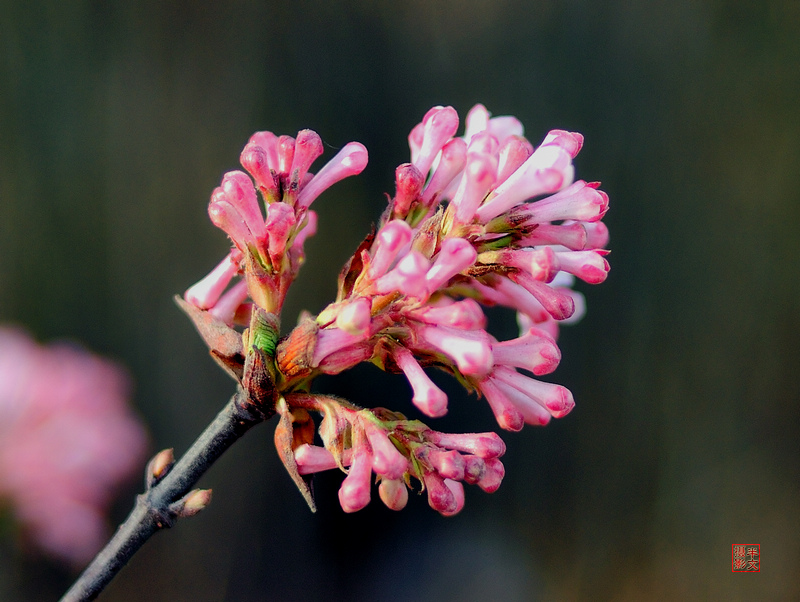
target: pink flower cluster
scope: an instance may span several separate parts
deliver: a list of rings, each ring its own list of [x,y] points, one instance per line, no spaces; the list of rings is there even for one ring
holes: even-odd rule
[[[412,387],[414,405],[427,416],[438,417],[447,412],[447,398],[422,369],[433,365],[455,374],[485,396],[502,429],[520,430],[525,423],[540,425],[567,414],[575,404],[567,388],[528,377],[519,368],[538,376],[553,372],[561,358],[555,341],[559,322],[572,318],[583,305],[582,297],[568,287],[575,276],[591,284],[605,281],[609,266],[605,258],[608,232],[600,220],[608,208],[608,198],[595,183],[573,182],[573,159],[584,142],[579,134],[553,130],[536,149],[522,136],[522,126],[514,117],[492,117],[480,104],[468,113],[465,136],[455,137],[459,118],[452,107],[434,107],[409,135],[412,162],[398,167],[395,198],[372,243],[361,250],[360,270],[349,290],[340,290],[340,300],[316,317],[320,328],[311,366],[333,374],[367,359],[404,372]],[[521,337],[500,343],[485,331],[486,318],[480,305],[503,305],[518,311],[523,329]],[[533,197],[545,197],[526,204]]]
[[[575,401],[567,388],[535,378],[555,371],[562,357],[556,342],[559,324],[578,320],[584,312],[584,296],[570,288],[577,278],[593,285],[604,281],[609,270],[607,255],[608,230],[601,221],[608,208],[608,197],[595,182],[575,181],[572,161],[584,143],[581,134],[553,129],[536,148],[524,137],[522,124],[513,116],[494,117],[480,104],[467,114],[464,134],[458,137],[459,117],[452,107],[433,107],[409,135],[411,161],[396,168],[396,190],[376,229],[361,245],[340,275],[337,299],[314,318],[306,318],[276,346],[276,388],[290,408],[312,409],[326,416],[320,428],[325,448],[313,447],[313,439],[299,439],[293,446],[299,472],[307,474],[328,468],[351,466],[339,496],[345,511],[358,510],[369,501],[370,474],[378,475],[382,500],[392,509],[404,506],[411,475],[428,491],[431,506],[446,515],[459,511],[464,500],[461,482],[474,483],[491,492],[503,478],[499,447],[490,453],[467,452],[446,436],[485,440],[488,434],[443,436],[397,414],[364,410],[317,395],[317,405],[305,392],[316,374],[336,374],[365,361],[405,375],[413,391],[412,403],[429,418],[446,415],[449,399],[424,371],[432,366],[453,374],[467,387],[485,397],[501,428],[517,432],[526,424],[543,425],[570,412]],[[254,135],[240,159],[255,181],[241,172],[230,172],[212,196],[209,209],[213,222],[228,233],[235,249],[208,277],[187,291],[185,299],[230,324],[247,316],[249,296],[258,307],[277,314],[286,289],[302,263],[302,240],[315,225],[308,204],[333,182],[363,170],[368,155],[361,145],[350,143],[314,177],[307,170],[322,149],[317,134],[303,130],[295,139],[264,132]],[[486,331],[487,321],[482,306],[503,306],[516,310],[522,333],[518,338],[500,342]],[[243,272],[246,279],[222,294],[235,274]],[[256,198],[257,186],[268,210],[265,222]],[[322,433],[335,424],[335,436]]]
[[[366,149],[358,142],[349,143],[315,175],[309,171],[312,164],[323,152],[323,145],[318,133],[304,129],[295,136],[277,136],[271,132],[256,132],[241,153],[240,162],[250,175],[240,171],[232,171],[225,174],[221,184],[212,194],[208,209],[212,222],[227,233],[235,247],[208,276],[187,290],[185,300],[229,324],[247,322],[249,305],[245,302],[249,296],[262,308],[275,314],[279,312],[288,287],[296,276],[304,260],[303,241],[316,232],[317,214],[308,207],[326,189],[343,178],[360,173],[367,164],[368,156]],[[244,272],[247,278],[226,290],[235,276]],[[260,208],[256,187],[263,198],[267,214],[266,219]]]
[[[0,496],[9,502],[15,516],[38,546],[52,556],[80,565],[92,557],[104,543],[107,528],[104,516],[116,488],[135,471],[145,452],[146,433],[127,406],[129,384],[125,374],[117,365],[68,344],[38,345],[21,331],[0,327]]]

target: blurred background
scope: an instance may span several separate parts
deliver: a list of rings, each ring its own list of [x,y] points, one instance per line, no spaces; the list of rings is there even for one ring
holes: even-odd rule
[[[553,127],[583,132],[587,141],[576,161],[578,178],[601,180],[610,197],[611,273],[604,286],[581,286],[589,305],[583,323],[561,330],[562,364],[553,377],[574,391],[577,409],[546,428],[507,434],[506,479],[495,495],[468,486],[466,507],[456,518],[442,518],[414,495],[404,512],[393,514],[376,501],[355,516],[341,512],[336,494],[341,474],[324,474],[316,483],[319,512],[311,515],[277,458],[272,442],[273,423],[257,427],[235,446],[201,481],[216,497],[203,514],[150,541],[104,594],[104,600],[489,600],[800,599],[800,234],[800,2],[731,0],[625,1],[545,0],[214,2],[163,1],[118,2],[2,0],[0,12],[0,321],[25,325],[38,339],[73,338],[130,366],[137,385],[134,403],[151,430],[153,451],[169,446],[182,453],[228,398],[233,384],[212,362],[199,338],[171,300],[220,261],[229,243],[206,217],[207,199],[254,130],[293,134],[306,126],[319,132],[330,151],[356,139],[369,148],[370,164],[362,176],[338,184],[318,201],[320,233],[307,244],[308,260],[285,309],[284,324],[291,325],[302,308],[317,312],[333,297],[339,268],[384,208],[396,165],[408,160],[407,134],[431,105],[452,104],[462,116],[478,101],[496,115],[516,114],[535,144]],[[55,600],[75,577],[69,570],[22,551],[9,533],[0,543],[0,600]],[[415,416],[406,380],[367,367],[318,382],[318,388],[368,406],[386,406]],[[488,430],[496,426],[487,407],[443,376],[452,411],[434,426],[445,431]],[[731,544],[761,544],[761,574],[731,574]],[[115,506],[113,522],[124,519],[140,486],[134,482]],[[494,332],[509,337],[515,328],[511,314],[492,313]]]

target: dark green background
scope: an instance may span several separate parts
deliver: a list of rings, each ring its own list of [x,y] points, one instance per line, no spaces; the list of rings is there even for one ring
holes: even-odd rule
[[[611,198],[611,275],[602,287],[581,286],[590,307],[584,322],[562,333],[563,363],[554,376],[573,390],[578,404],[572,415],[547,427],[507,435],[506,480],[493,496],[469,487],[464,512],[444,520],[414,496],[403,513],[393,514],[375,501],[359,515],[344,516],[335,497],[340,476],[326,474],[316,483],[320,512],[310,515],[271,448],[272,425],[261,426],[241,441],[202,481],[216,496],[205,513],[150,541],[107,592],[106,600],[489,600],[799,599],[800,551],[800,283],[800,2],[720,0],[628,2],[623,0],[336,2],[86,2],[0,1],[0,320],[24,324],[40,339],[72,337],[127,363],[137,380],[136,405],[152,431],[153,448],[185,448],[228,397],[232,383],[210,362],[198,337],[170,300],[218,262],[228,242],[206,219],[206,200],[253,130],[292,134],[305,126],[317,130],[331,149],[355,139],[367,145],[372,158],[364,176],[338,185],[317,202],[321,232],[308,243],[308,262],[290,297],[284,319],[290,325],[300,308],[319,311],[334,293],[336,272],[383,209],[396,164],[407,161],[406,133],[433,104],[453,104],[462,115],[476,102],[522,119],[533,142],[555,127],[581,131],[587,142],[576,162],[578,177],[601,181]],[[56,598],[72,577],[57,566],[25,557],[6,539],[0,546],[0,600],[43,600]],[[383,405],[413,414],[406,382],[368,367],[318,384],[363,405]],[[485,403],[470,398],[445,378],[451,397],[451,415],[435,424],[443,430],[485,430],[495,426]],[[761,544],[761,574],[731,574],[730,545]],[[513,327],[508,314],[494,313],[495,332],[509,336]],[[115,508],[115,520],[125,516],[136,490],[132,487]]]

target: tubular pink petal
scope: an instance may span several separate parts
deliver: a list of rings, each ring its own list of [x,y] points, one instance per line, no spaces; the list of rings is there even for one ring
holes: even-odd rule
[[[510,307],[529,316],[535,324],[550,319],[549,313],[533,295],[521,286],[504,277],[496,277],[490,288],[475,281],[471,284],[486,300],[493,303]]]
[[[385,431],[383,431],[365,421],[364,426],[365,432],[372,448],[372,469],[375,473],[392,480],[401,478],[408,468],[408,460],[397,449],[390,441]]]
[[[461,138],[453,138],[442,149],[439,162],[423,192],[422,201],[426,207],[430,207],[434,201],[439,199],[441,194],[462,171],[466,163],[467,145]]]
[[[445,144],[457,132],[459,120],[457,112],[453,108],[449,107],[435,107],[428,112],[423,120],[424,127],[422,144],[418,153],[413,162],[422,174],[428,174],[436,156]]]
[[[328,328],[318,331],[317,340],[312,359],[312,366],[319,366],[323,359],[332,354],[366,340],[368,334],[353,335],[337,328]]]
[[[493,362],[490,343],[488,335],[482,331],[461,331],[442,326],[432,326],[421,324],[417,331],[422,339],[451,358],[456,364],[460,372],[467,376],[479,376],[487,374],[491,369]]]
[[[225,292],[214,306],[209,311],[210,314],[226,323],[230,326],[233,324],[236,313],[239,308],[248,296],[247,281],[241,280]]]
[[[319,371],[325,374],[338,374],[372,358],[374,351],[374,344],[367,341],[362,341],[333,352],[327,355],[322,359],[317,367]]]
[[[250,142],[244,148],[240,156],[240,163],[251,175],[260,189],[267,199],[273,200],[277,200],[278,194],[278,188],[271,169],[267,151],[256,143]]]
[[[336,327],[352,335],[359,336],[363,336],[368,334],[371,320],[371,302],[368,298],[360,297],[344,306],[338,314],[335,323]]]
[[[468,152],[463,176],[451,202],[455,209],[455,222],[465,224],[471,221],[481,203],[495,182],[497,174],[497,159],[489,153]]]
[[[280,135],[277,140],[278,166],[277,171],[281,174],[289,174],[293,162],[295,149],[295,140],[293,137],[286,135]]]
[[[497,187],[504,182],[527,161],[533,152],[533,148],[526,139],[515,136],[511,136],[504,141],[499,150],[498,157],[498,172],[496,180]]]
[[[397,219],[390,221],[379,230],[372,248],[370,266],[370,274],[374,279],[384,275],[394,261],[399,251],[409,243],[413,233],[411,228],[405,221]]]
[[[554,418],[563,417],[571,411],[575,405],[573,397],[569,390],[560,385],[535,380],[521,374],[512,369],[499,367],[493,374],[496,379],[514,388],[528,396],[550,412]]]
[[[477,214],[478,220],[484,223],[533,197],[553,193],[560,189],[565,181],[565,175],[562,171],[552,168],[532,169],[525,171],[527,166],[523,165],[500,185],[495,189],[494,194],[478,209]],[[514,179],[516,186],[507,186]],[[516,178],[517,174],[524,174],[524,177]]]
[[[408,490],[402,479],[384,479],[381,480],[378,489],[380,498],[389,509],[397,511],[402,510],[406,505],[408,501]]]
[[[465,468],[464,481],[469,484],[476,484],[484,477],[486,470],[486,466],[484,461],[482,458],[472,455],[464,455]]]
[[[473,106],[468,112],[465,119],[465,131],[464,138],[468,143],[473,136],[488,129],[491,114],[484,105],[479,103]]]
[[[424,432],[426,440],[444,448],[456,450],[484,458],[502,457],[506,450],[506,446],[500,436],[493,432],[457,434],[429,430]]]
[[[416,251],[410,251],[399,262],[395,268],[381,277],[375,282],[376,290],[381,294],[387,294],[393,292],[398,292],[411,297],[421,297],[425,295],[427,283],[426,276],[430,268],[430,262],[420,253]]]
[[[588,238],[588,229],[584,226],[593,225],[586,222],[572,222],[559,225],[544,223],[539,223],[533,231],[527,236],[519,240],[517,244],[522,247],[526,247],[542,245],[561,245],[573,250],[581,250],[587,247]]]
[[[478,330],[485,329],[488,321],[480,305],[472,299],[464,299],[460,301],[438,306],[427,305],[408,313],[411,317],[431,325],[443,325],[464,330]]]
[[[428,497],[428,501],[431,508],[445,515],[451,515],[458,511],[459,507],[459,503],[453,491],[445,484],[444,480],[436,472],[424,472],[423,479]]]
[[[306,444],[302,444],[294,450],[294,456],[298,471],[302,476],[336,468],[338,466],[332,453],[323,447]]]
[[[455,502],[454,508],[440,511],[443,516],[452,516],[459,513],[463,509],[465,501],[464,487],[460,482],[449,479],[445,479],[444,482],[445,486],[450,490],[453,495]]]
[[[582,280],[590,284],[599,284],[606,280],[610,266],[603,256],[608,251],[598,250],[588,250],[586,251],[564,251],[556,253],[561,269],[576,276]]]
[[[504,466],[500,460],[494,458],[486,460],[486,470],[482,479],[476,484],[483,490],[488,493],[493,493],[498,489],[502,482],[505,472]]]
[[[537,426],[546,426],[550,421],[552,416],[550,412],[527,394],[518,390],[504,382],[498,379],[494,379],[494,383],[506,396],[522,415],[526,424]]]
[[[366,149],[362,144],[355,142],[350,142],[341,149],[334,158],[329,161],[299,193],[297,203],[299,208],[307,208],[323,191],[344,178],[361,173],[368,162],[368,154]]]
[[[396,193],[394,199],[393,211],[395,215],[404,216],[408,213],[412,202],[417,199],[421,192],[425,181],[424,175],[412,163],[406,163],[397,167],[395,174]]]
[[[254,238],[241,215],[225,198],[224,193],[218,188],[208,206],[208,214],[213,224],[224,231],[231,239],[241,252],[245,252],[248,246],[256,243]]]
[[[514,431],[520,431],[524,425],[524,418],[522,414],[503,391],[494,383],[492,379],[481,380],[480,387],[481,391],[486,399],[500,427],[505,430]]]
[[[232,171],[225,174],[221,184],[221,188],[225,195],[225,199],[235,208],[242,217],[250,231],[257,240],[263,240],[265,235],[264,218],[260,209],[255,189],[249,176],[241,171]]]
[[[501,342],[493,345],[493,353],[495,365],[507,365],[529,370],[537,376],[552,373],[557,367],[561,358],[560,350],[553,339],[543,331],[532,327],[526,334],[516,339]]]
[[[310,167],[313,163],[323,152],[323,144],[319,135],[311,129],[306,129],[298,132],[294,147],[294,153],[291,165],[291,182],[299,185],[303,180]]]
[[[291,206],[283,202],[276,202],[268,205],[268,216],[266,222],[266,228],[269,240],[268,245],[269,255],[274,260],[281,257],[285,252],[287,242],[296,223],[295,211]]]
[[[454,450],[444,451],[433,448],[418,448],[425,449],[427,453],[422,454],[420,457],[434,468],[440,476],[446,479],[461,480],[464,478],[465,470],[465,464],[463,456],[458,452]]]
[[[535,279],[527,273],[521,272],[509,273],[509,278],[516,283],[520,285],[533,295],[536,299],[555,320],[562,320],[568,318],[575,312],[575,305],[571,296],[560,290],[552,288],[546,284]]]
[[[392,353],[394,359],[407,378],[414,392],[412,400],[415,406],[428,416],[433,417],[441,417],[447,413],[447,404],[448,400],[446,394],[437,387],[427,375],[409,350],[403,347],[396,347]]]
[[[500,145],[498,139],[493,134],[488,131],[483,131],[474,135],[468,142],[468,154],[479,154],[477,155],[487,154],[496,159],[498,151]]]
[[[604,248],[608,245],[609,239],[609,232],[607,226],[601,221],[594,222],[588,222],[582,223],[587,233],[587,238],[584,249],[595,249]]]
[[[372,458],[370,453],[360,444],[354,444],[351,464],[348,475],[343,481],[339,490],[339,498],[342,509],[348,514],[362,509],[368,505],[370,501],[371,472]]]
[[[473,246],[466,240],[462,238],[449,238],[444,241],[438,254],[432,266],[425,276],[427,283],[427,290],[431,294],[443,286],[455,275],[474,264],[477,257],[477,253]]]
[[[563,148],[574,159],[582,148],[584,139],[581,134],[574,132],[570,132],[563,130],[552,130],[547,135],[543,141],[542,145],[555,145]]]
[[[608,209],[608,195],[602,191],[596,189],[596,184],[588,184],[583,181],[579,181],[551,196],[529,204],[520,212],[527,217],[526,223],[532,224],[562,220],[575,220],[593,222],[600,220]]]
[[[201,309],[208,309],[214,306],[218,301],[220,297],[238,271],[238,263],[232,259],[232,255],[230,252],[208,275],[198,282],[190,287],[184,294],[184,299],[189,303]]]
[[[261,147],[265,151],[268,168],[276,173],[280,172],[279,166],[278,145],[278,138],[274,133],[267,131],[253,133],[249,140],[249,143],[255,144]]]

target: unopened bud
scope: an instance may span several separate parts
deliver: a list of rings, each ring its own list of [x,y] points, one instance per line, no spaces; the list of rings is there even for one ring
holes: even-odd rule
[[[185,496],[182,509],[178,512],[178,516],[182,518],[190,517],[195,515],[208,506],[212,497],[212,489],[195,489]]]
[[[171,447],[161,451],[152,458],[148,464],[146,471],[146,485],[148,489],[150,488],[163,478],[171,469],[175,462],[174,451]]]

